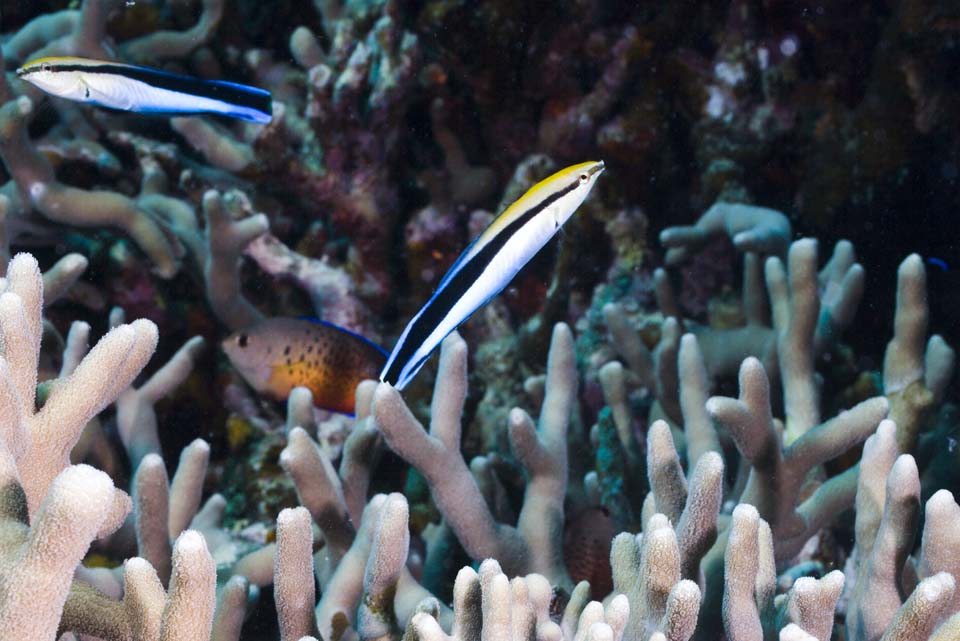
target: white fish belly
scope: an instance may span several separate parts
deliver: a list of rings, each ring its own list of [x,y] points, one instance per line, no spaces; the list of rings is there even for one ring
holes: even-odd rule
[[[557,229],[553,215],[544,212],[531,221],[515,234],[494,257],[478,279],[467,289],[445,317],[440,321],[411,360],[411,364],[416,363],[434,350],[444,338],[466,320],[470,315],[503,290],[527,263],[553,237]]]
[[[177,113],[213,113],[228,114],[242,112],[252,112],[249,108],[202,96],[193,95],[156,87],[141,81],[110,74],[89,74],[83,78],[91,93],[87,100],[106,107],[140,112]]]

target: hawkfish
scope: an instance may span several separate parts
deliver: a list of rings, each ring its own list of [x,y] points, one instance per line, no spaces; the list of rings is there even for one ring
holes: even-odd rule
[[[257,123],[269,123],[272,118],[271,96],[269,92],[255,87],[224,81],[203,79],[169,72],[154,68],[76,57],[45,57],[30,61],[17,69],[17,76],[47,93],[62,98],[119,110],[150,114],[175,114],[179,115],[212,114],[227,116]]]
[[[443,339],[454,330],[479,308],[504,289],[519,272],[548,242],[584,201],[604,168],[603,161],[590,161],[565,168],[537,183],[495,218],[485,230],[463,251],[443,277],[431,297],[406,326],[389,356],[379,379],[401,390],[408,385]]]
[[[324,321],[277,317],[262,321],[223,340],[222,347],[234,367],[249,385],[261,394],[277,400],[285,400],[295,387],[306,387],[312,392],[314,406],[347,414],[354,414],[356,386],[363,380],[376,378],[386,359],[387,353],[372,341],[341,327]]]

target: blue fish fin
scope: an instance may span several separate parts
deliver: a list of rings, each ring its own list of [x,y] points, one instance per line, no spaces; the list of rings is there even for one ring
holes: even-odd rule
[[[352,336],[374,348],[386,358],[389,354],[386,350],[376,343],[360,334],[357,333],[331,322],[311,316],[302,316],[297,319],[320,325],[323,325]]]

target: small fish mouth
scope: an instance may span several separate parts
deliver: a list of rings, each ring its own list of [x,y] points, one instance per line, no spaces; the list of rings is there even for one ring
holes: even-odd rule
[[[605,167],[605,164],[603,160],[599,161],[592,167],[588,171],[588,175],[592,176],[600,173],[604,171]]]
[[[23,67],[21,67],[16,70],[16,74],[18,77],[22,77],[28,73],[27,69]]]

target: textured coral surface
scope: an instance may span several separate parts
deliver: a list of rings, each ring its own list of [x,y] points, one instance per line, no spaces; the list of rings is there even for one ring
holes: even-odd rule
[[[820,3],[730,0],[704,2],[384,0],[0,0],[0,640],[5,641],[569,641],[960,640],[960,414],[954,348],[960,341],[960,195],[959,9],[945,0]],[[471,240],[533,184],[569,164],[602,159],[607,168],[585,203],[505,289],[448,336],[412,384],[402,391],[363,376],[378,370],[387,351]],[[77,56],[253,85],[272,93],[272,121],[259,125],[215,116],[106,110],[48,95],[16,75],[23,63],[45,56]],[[321,408],[328,387],[352,414]]]

